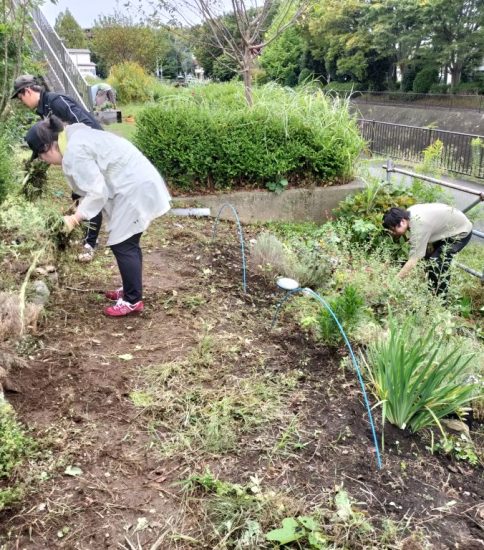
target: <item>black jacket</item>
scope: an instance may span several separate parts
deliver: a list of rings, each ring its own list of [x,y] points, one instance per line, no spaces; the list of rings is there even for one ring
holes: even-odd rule
[[[63,122],[70,123],[83,123],[95,129],[102,130],[100,123],[96,120],[92,114],[87,111],[72,99],[68,96],[54,92],[41,91],[39,104],[36,111],[38,115],[44,118],[52,114],[60,118]]]

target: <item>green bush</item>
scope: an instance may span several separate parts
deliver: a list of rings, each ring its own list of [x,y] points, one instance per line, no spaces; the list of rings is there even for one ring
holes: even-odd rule
[[[360,83],[351,81],[347,82],[340,82],[334,81],[324,86],[324,92],[339,92],[343,93],[345,92],[350,93],[354,91],[362,91],[362,86]]]
[[[355,328],[363,313],[364,299],[357,289],[352,285],[347,285],[343,290],[341,294],[329,300],[329,305],[346,333],[348,334]],[[318,337],[325,343],[331,345],[336,345],[344,340],[338,326],[330,312],[326,309],[321,310],[318,320]]]
[[[337,219],[346,225],[348,237],[352,242],[361,244],[365,243],[370,248],[375,248],[383,244],[388,247],[392,246],[392,242],[382,225],[383,215],[389,208],[394,207],[407,208],[417,202],[415,198],[409,191],[369,176],[365,183],[365,188],[360,192],[348,196],[338,207],[333,213]],[[396,254],[401,254],[401,244],[396,244],[395,249]]]
[[[447,94],[450,90],[450,85],[441,83],[436,83],[432,84],[429,90],[430,94]]]
[[[433,67],[426,67],[417,73],[417,74],[413,82],[412,90],[416,93],[428,93],[432,85],[438,82],[439,73],[437,69]]]
[[[371,383],[372,389],[382,408],[382,419],[388,421],[402,429],[408,428],[414,432],[424,428],[439,425],[439,419],[453,413],[462,415],[477,391],[477,386],[462,381],[468,365],[473,357],[454,346],[452,350],[448,349],[443,338],[438,336],[434,326],[418,335],[417,320],[410,318],[403,325],[391,322],[389,336],[369,346],[365,360],[366,373]]]
[[[362,141],[345,102],[325,97],[322,93],[307,93],[304,89],[294,92],[271,85],[254,90],[254,106],[250,109],[245,105],[242,85],[228,83],[196,88],[182,92],[175,96],[168,93],[158,105],[145,109],[137,118],[136,144],[168,180],[171,185],[183,189],[218,189],[249,186],[263,188],[265,184],[286,178],[293,185],[302,182],[320,183],[347,180],[352,176],[353,163],[361,149]]]
[[[16,419],[15,414],[11,406],[3,402],[0,406],[0,478],[9,477],[17,466],[19,466],[32,447],[32,443]]]
[[[5,133],[0,133],[0,205],[4,200],[12,187],[15,180],[15,167],[12,147]]]
[[[484,93],[484,81],[476,81],[474,82],[465,82],[461,83],[453,89],[453,93],[460,94],[480,94]]]
[[[114,66],[110,70],[108,79],[108,83],[115,89],[119,103],[142,102],[148,101],[152,96],[154,85],[154,79],[138,64],[134,62],[125,62]]]

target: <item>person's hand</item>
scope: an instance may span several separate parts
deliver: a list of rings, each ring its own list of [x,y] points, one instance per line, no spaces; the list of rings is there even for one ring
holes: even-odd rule
[[[79,226],[79,221],[76,216],[75,214],[73,215],[67,215],[63,217],[64,223],[64,230],[66,233],[70,233],[78,224]]]

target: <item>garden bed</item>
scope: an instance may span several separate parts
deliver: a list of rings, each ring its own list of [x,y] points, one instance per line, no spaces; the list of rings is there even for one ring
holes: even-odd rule
[[[37,454],[16,475],[18,485],[29,483],[23,500],[0,514],[0,541],[7,548],[126,548],[130,549],[271,548],[264,535],[279,526],[284,517],[314,516],[328,542],[346,548],[455,548],[481,548],[484,492],[480,469],[430,453],[421,437],[388,427],[382,470],[378,472],[367,418],[355,374],[340,364],[346,350],[318,345],[296,325],[294,309],[287,307],[274,331],[269,328],[280,291],[250,270],[247,295],[241,291],[241,266],[235,226],[221,223],[216,243],[211,243],[212,221],[168,218],[154,224],[144,238],[146,311],[140,316],[114,320],[102,317],[102,290],[118,284],[113,256],[99,253],[94,263],[86,267],[64,261],[48,317],[40,333],[21,342],[27,365],[14,371],[17,391],[7,397],[40,444]],[[337,495],[348,495],[346,513]],[[254,230],[246,228],[248,241]]]

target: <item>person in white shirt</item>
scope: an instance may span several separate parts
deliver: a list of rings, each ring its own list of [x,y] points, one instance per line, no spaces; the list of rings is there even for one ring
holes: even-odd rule
[[[65,126],[59,118],[52,116],[37,123],[27,132],[26,141],[34,154],[47,163],[61,166],[73,191],[81,197],[75,214],[63,217],[68,232],[81,222],[102,211],[107,223],[108,239],[107,243],[116,258],[120,272],[123,286],[119,290],[106,292],[107,299],[116,300],[116,304],[104,309],[105,314],[113,318],[143,311],[142,290],[142,254],[140,246],[140,238],[152,220],[166,213],[170,208],[170,196],[163,179],[146,157],[130,142],[111,133],[93,129],[81,123]]]
[[[427,270],[430,286],[435,292],[445,298],[448,290],[449,276],[449,269],[453,256],[463,249],[468,243],[472,236],[472,224],[464,213],[454,207],[438,203],[428,203],[413,205],[406,210],[401,208],[391,208],[383,216],[383,226],[395,236],[401,236],[408,232],[410,233],[410,251],[409,258],[398,274],[400,278],[406,277],[422,258],[429,260]]]

